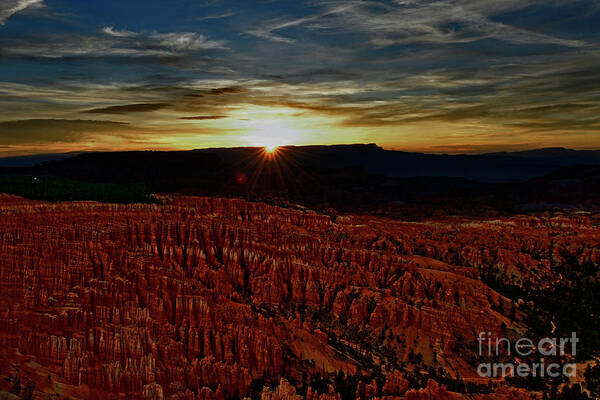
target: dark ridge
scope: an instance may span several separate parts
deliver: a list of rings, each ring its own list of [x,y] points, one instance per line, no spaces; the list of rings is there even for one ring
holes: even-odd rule
[[[0,172],[10,175],[19,174],[37,177],[60,177],[75,181],[97,184],[143,185],[150,193],[171,192],[198,195],[237,197],[283,204],[291,203],[322,210],[333,209],[344,212],[363,212],[405,218],[419,218],[439,214],[489,215],[508,214],[531,210],[571,208],[596,209],[600,203],[597,173],[600,164],[597,152],[567,151],[578,156],[560,157],[539,156],[541,151],[556,154],[555,149],[543,149],[531,156],[521,155],[436,155],[385,150],[375,144],[359,145],[287,146],[279,148],[274,156],[266,155],[263,148],[221,148],[186,151],[141,151],[85,153],[66,158],[47,161],[34,167],[4,168]]]

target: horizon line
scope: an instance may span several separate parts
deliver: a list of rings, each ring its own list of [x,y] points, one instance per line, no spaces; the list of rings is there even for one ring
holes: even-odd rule
[[[413,153],[433,155],[448,155],[450,156],[504,154],[554,150],[581,152],[600,151],[600,148],[574,148],[559,146],[528,148],[509,150],[471,151],[458,152],[444,151],[411,150],[394,147],[385,147],[374,142],[357,142],[353,143],[313,144],[303,144],[301,145],[289,144],[277,146],[279,148],[295,148],[349,146],[375,146],[381,150],[408,153]],[[199,147],[191,149],[157,148],[121,149],[76,150],[61,152],[41,152],[12,155],[0,155],[0,159],[22,158],[40,156],[66,155],[71,154],[76,155],[80,154],[101,153],[140,152],[185,152],[196,151],[236,149],[258,149],[266,147],[264,146],[257,145],[253,146],[219,146]]]

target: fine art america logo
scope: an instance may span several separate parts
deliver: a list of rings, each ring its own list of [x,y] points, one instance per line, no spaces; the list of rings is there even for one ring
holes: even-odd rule
[[[576,363],[561,363],[557,357],[575,358],[577,344],[579,340],[575,332],[572,333],[571,337],[555,338],[546,337],[536,342],[528,338],[521,338],[515,341],[500,337],[492,338],[491,332],[480,332],[478,339],[479,345],[479,355],[485,357],[498,357],[505,355],[517,358],[524,357],[536,358],[536,356],[542,356],[535,362],[519,362],[515,363],[493,362],[479,364],[477,371],[480,376],[492,378],[501,377],[545,377],[556,378],[560,376],[576,377]],[[551,363],[543,357],[552,358]]]

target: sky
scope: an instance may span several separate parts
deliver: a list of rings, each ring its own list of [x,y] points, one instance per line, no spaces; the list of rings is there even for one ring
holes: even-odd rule
[[[147,149],[187,149],[211,147],[353,143],[375,143],[390,149],[444,153],[476,153],[552,147],[600,149],[600,1],[543,0],[382,0],[378,1],[294,0],[168,0],[0,0],[0,156],[86,150]]]

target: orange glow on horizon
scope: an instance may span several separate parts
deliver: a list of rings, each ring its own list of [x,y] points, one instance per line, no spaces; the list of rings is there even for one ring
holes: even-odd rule
[[[591,131],[583,130],[559,136],[553,131],[536,132],[524,127],[507,127],[500,124],[484,121],[433,121],[373,124],[348,121],[348,115],[352,112],[327,114],[322,112],[285,106],[244,104],[239,106],[231,106],[219,111],[218,118],[181,119],[190,115],[181,111],[156,111],[153,115],[123,114],[118,125],[103,126],[99,118],[95,123],[90,122],[92,117],[86,115],[84,121],[73,120],[71,115],[59,115],[62,119],[53,120],[49,134],[36,141],[24,141],[0,147],[0,157],[17,156],[46,153],[60,153],[86,151],[122,151],[149,150],[164,151],[235,147],[249,147],[264,148],[264,155],[276,155],[281,158],[285,146],[327,145],[359,143],[376,143],[384,149],[442,154],[477,154],[489,152],[527,150],[546,147],[564,147],[579,150],[591,150],[599,148],[591,139]],[[43,127],[44,120],[39,120],[33,128],[25,123],[21,130],[14,128],[25,137],[35,137]],[[74,141],[56,140],[65,132],[73,132]],[[528,137],[522,141],[507,141],[506,137]]]

